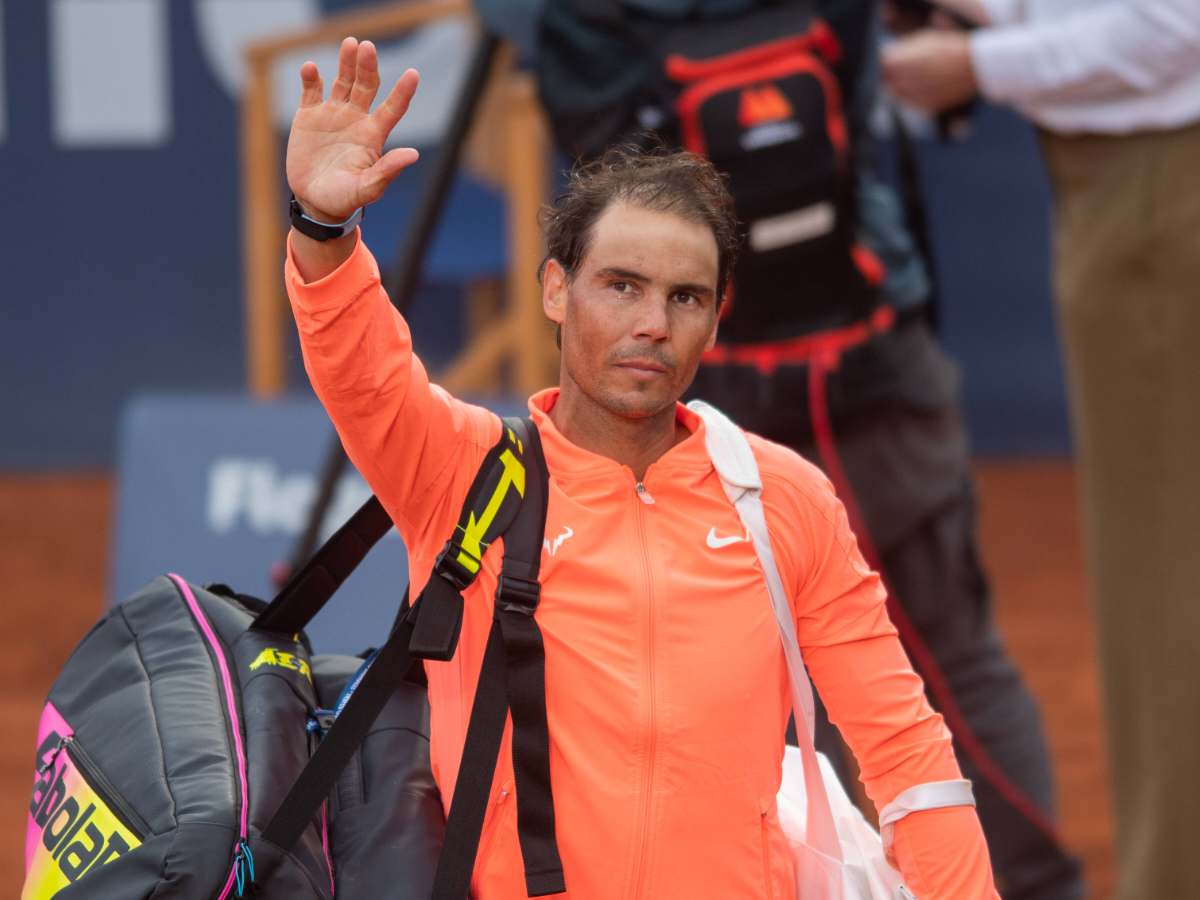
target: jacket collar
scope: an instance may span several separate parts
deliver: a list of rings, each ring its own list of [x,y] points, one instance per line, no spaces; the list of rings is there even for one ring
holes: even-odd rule
[[[534,423],[538,429],[549,469],[557,478],[598,476],[611,478],[619,473],[627,473],[624,477],[631,477],[630,468],[610,458],[584,449],[573,443],[558,430],[549,414],[558,399],[560,390],[556,387],[540,391],[529,398],[528,407]],[[672,473],[706,471],[713,468],[705,446],[703,420],[678,401],[675,408],[676,421],[682,424],[690,433],[689,437],[674,446],[648,468],[646,479],[659,478]]]

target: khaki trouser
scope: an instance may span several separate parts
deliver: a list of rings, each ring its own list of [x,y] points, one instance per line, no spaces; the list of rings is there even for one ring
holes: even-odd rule
[[[1183,129],[1118,137],[1044,137],[1044,146],[1056,196],[1055,261],[1057,304],[1067,363],[1073,428],[1080,467],[1088,567],[1095,603],[1108,724],[1121,900],[1200,897],[1200,865],[1195,824],[1200,794],[1200,196],[1200,124]]]

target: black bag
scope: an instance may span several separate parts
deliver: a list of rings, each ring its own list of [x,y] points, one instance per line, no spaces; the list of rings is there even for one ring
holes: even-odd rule
[[[510,707],[520,735],[519,819],[534,894],[563,890],[550,797],[541,636],[534,621],[547,480],[536,429],[524,420],[508,420],[504,435],[482,464],[461,516],[474,530],[456,529],[418,602],[404,606],[385,644],[367,658],[312,656],[302,630],[392,524],[373,497],[303,567],[269,606],[220,586],[200,588],[175,575],[163,576],[108,612],[76,648],[51,690],[39,729],[27,838],[24,900],[175,897],[205,900],[258,895],[318,900],[388,896],[408,900],[466,897],[500,739]],[[473,580],[487,547],[508,530],[493,638],[489,643],[448,826],[429,767],[428,712],[420,680],[419,663],[410,652],[414,630],[446,658],[453,654],[462,613],[461,591]]]
[[[311,656],[301,633],[254,626],[265,605],[220,586],[203,589],[175,575],[157,578],[131,598],[112,608],[79,644],[53,686],[39,727],[36,778],[30,809],[24,900],[48,898],[133,898],[160,895],[201,898],[241,896],[268,869],[271,896],[332,898],[336,874],[338,897],[378,897],[340,874],[350,860],[371,873],[376,884],[424,886],[389,896],[427,899],[443,825],[441,802],[429,773],[427,702],[420,687],[403,684],[386,692],[387,707],[357,754],[357,770],[372,774],[356,793],[346,782],[356,767],[343,772],[332,808],[323,803],[288,848],[270,848],[261,835],[310,760],[320,739],[319,709],[365,662],[355,657]],[[380,534],[391,525],[376,503],[357,519],[373,519]],[[320,553],[335,555],[353,534],[343,530]],[[387,794],[402,794],[408,802],[393,806]]]
[[[396,686],[359,747],[339,777],[329,800],[328,813],[332,845],[330,854],[336,878],[337,900],[428,900],[431,894],[436,860],[441,847],[445,825],[442,802],[429,765],[428,706],[425,688],[404,680]],[[363,658],[318,654],[313,660],[312,672],[318,700],[332,714],[347,701],[349,690],[362,672]]]
[[[883,266],[858,240],[857,188],[851,135],[842,100],[864,48],[843,46],[829,25],[815,15],[809,2],[677,3],[611,0],[549,0],[543,14],[538,63],[539,89],[559,143],[574,155],[594,156],[610,143],[637,138],[647,128],[661,141],[707,156],[727,177],[746,239],[733,275],[733,292],[723,309],[719,348],[705,363],[722,364],[721,348],[750,344],[760,366],[772,366],[772,348],[785,355],[788,341],[865,321],[879,305]]]

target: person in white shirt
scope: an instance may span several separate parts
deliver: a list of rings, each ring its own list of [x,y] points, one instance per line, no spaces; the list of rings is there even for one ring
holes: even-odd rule
[[[899,99],[932,112],[952,108],[975,94],[1014,107],[1038,125],[1055,195],[1055,293],[1068,370],[1074,436],[1080,466],[1089,572],[1094,597],[1105,691],[1117,830],[1118,899],[1200,897],[1200,868],[1192,858],[1192,806],[1200,792],[1200,603],[1194,562],[1200,542],[1200,400],[1193,387],[1200,379],[1200,0],[940,0],[981,26],[970,33],[933,27],[905,34],[884,51],[885,81]]]

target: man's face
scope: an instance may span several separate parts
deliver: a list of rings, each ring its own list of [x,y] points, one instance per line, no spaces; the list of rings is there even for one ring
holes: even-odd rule
[[[590,246],[570,280],[555,260],[548,262],[544,277],[543,303],[547,316],[562,327],[562,374],[564,390],[570,381],[592,401],[608,411],[626,418],[647,418],[672,407],[693,380],[702,353],[714,344],[717,326],[718,249],[709,226],[675,215],[620,202],[610,205],[593,224]]]

